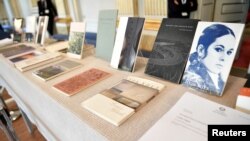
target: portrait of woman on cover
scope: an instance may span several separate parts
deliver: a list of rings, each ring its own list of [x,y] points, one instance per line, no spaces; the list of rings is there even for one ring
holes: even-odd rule
[[[235,34],[232,29],[227,26],[223,24],[212,24],[209,26],[205,27],[200,36],[197,43],[195,48],[196,48],[194,52],[191,51],[186,69],[183,76],[182,83],[189,86],[204,90],[213,94],[220,95],[223,91],[234,57],[237,50],[236,42],[236,38]]]

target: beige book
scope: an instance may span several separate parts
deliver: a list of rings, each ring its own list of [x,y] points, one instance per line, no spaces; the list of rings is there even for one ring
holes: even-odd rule
[[[105,120],[117,126],[118,126],[126,120],[133,114],[135,113],[134,109],[128,107],[120,103],[105,96],[101,94],[98,94],[81,103],[81,106],[85,108],[98,116],[99,116]]]
[[[61,42],[55,43],[51,45],[46,46],[45,49],[46,51],[51,52],[62,52],[67,51],[68,45],[68,41],[63,41]]]
[[[57,60],[61,59],[61,54],[59,53],[47,53],[45,54],[31,58],[20,62],[15,63],[16,68],[23,72],[24,71],[26,71],[37,67],[40,66],[47,64],[51,62],[53,62]]]

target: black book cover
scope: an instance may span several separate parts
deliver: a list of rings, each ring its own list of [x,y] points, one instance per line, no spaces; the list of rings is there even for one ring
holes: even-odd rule
[[[156,39],[145,70],[145,73],[154,76],[176,83],[180,83],[185,67],[191,47],[195,32],[197,24],[198,24],[198,20],[190,19],[170,19],[164,18],[162,21],[160,28],[156,37]]]
[[[123,70],[132,72],[134,68],[135,63],[138,50],[139,42],[140,42],[141,34],[143,29],[145,18],[130,17],[128,20],[128,21],[125,33],[125,38],[121,53],[118,68]]]

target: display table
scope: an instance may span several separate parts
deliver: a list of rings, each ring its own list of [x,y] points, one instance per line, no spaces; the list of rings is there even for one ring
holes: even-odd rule
[[[0,56],[0,84],[7,88],[8,91],[20,107],[37,127],[47,140],[52,141],[54,140],[67,141],[71,140],[76,141],[110,140],[115,141],[133,141],[139,138],[165,113],[172,107],[183,94],[186,90],[190,92],[227,106],[234,108],[239,90],[244,84],[246,79],[230,76],[225,89],[224,95],[220,97],[204,94],[195,90],[150,76],[143,73],[147,62],[145,59],[139,58],[134,73],[127,72],[111,68],[108,62],[95,57],[92,55],[86,55],[83,59],[78,61],[82,63],[81,67],[63,75],[57,77],[47,82],[43,82],[32,75],[33,71],[40,68],[34,69],[23,73],[19,71],[13,66],[8,63],[4,57]],[[80,103],[101,91],[114,85],[124,78],[131,75],[149,79],[165,84],[166,88],[158,95],[133,115],[119,127],[117,127],[98,117],[81,107]],[[68,97],[58,92],[52,88],[52,85],[93,67],[103,70],[112,74],[111,76],[88,88],[70,97]]]

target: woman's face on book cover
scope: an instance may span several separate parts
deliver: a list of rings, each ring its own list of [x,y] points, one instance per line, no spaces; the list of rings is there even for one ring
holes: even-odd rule
[[[202,62],[210,72],[214,73],[219,74],[227,64],[230,59],[230,58],[235,50],[234,49],[235,43],[235,39],[231,34],[227,34],[218,38],[211,44],[209,46],[207,50],[207,54],[202,60]]]

